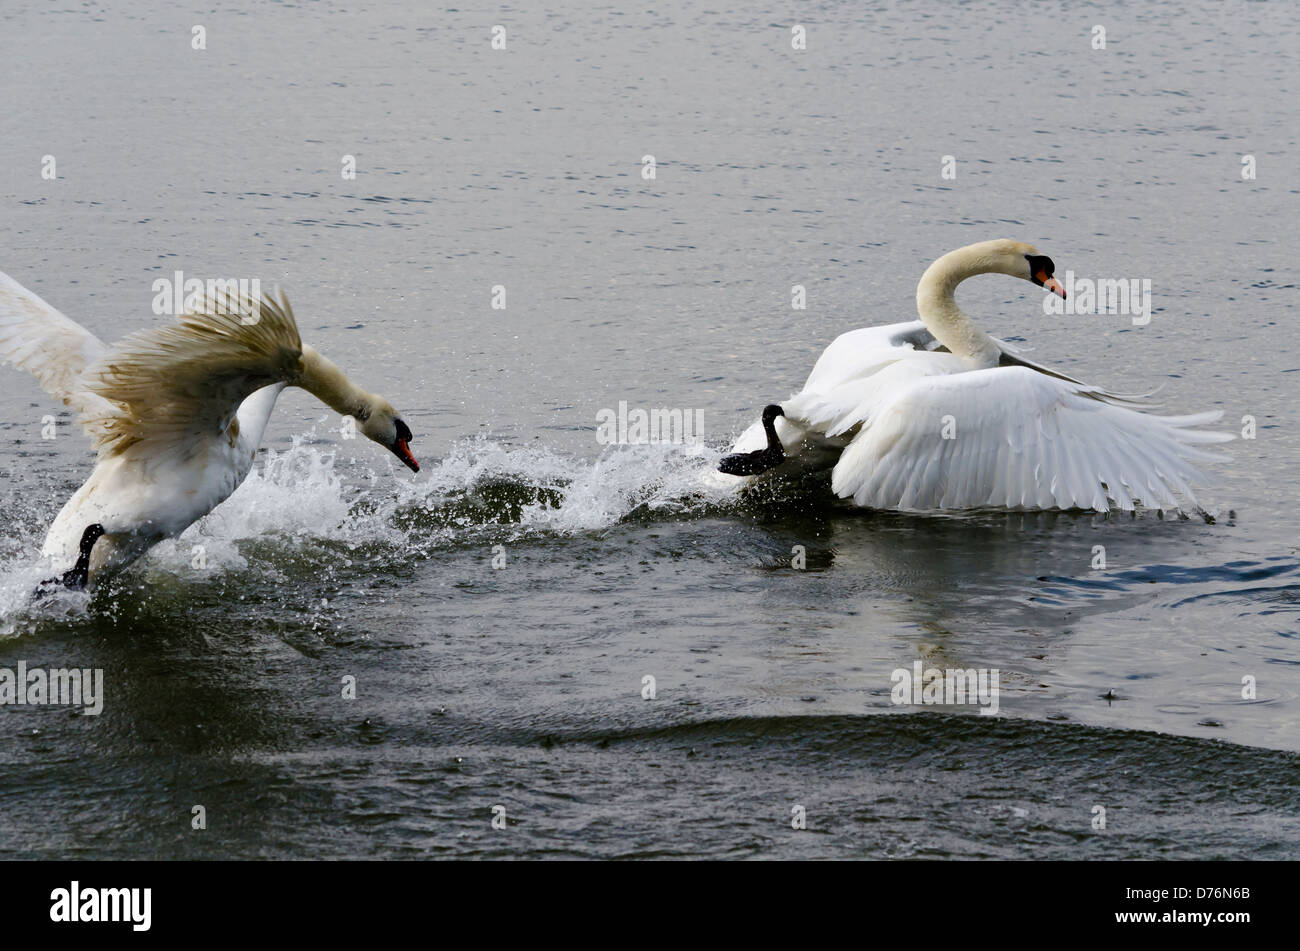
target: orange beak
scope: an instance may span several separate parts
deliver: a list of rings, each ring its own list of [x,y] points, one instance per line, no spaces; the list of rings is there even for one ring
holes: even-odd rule
[[[395,441],[392,450],[405,465],[414,472],[418,472],[420,468],[419,464],[411,452],[408,444],[406,440],[400,438]]]
[[[1049,277],[1045,271],[1040,271],[1036,276],[1040,284],[1049,291],[1057,295],[1063,299],[1067,298],[1066,292],[1059,282],[1053,277]]]

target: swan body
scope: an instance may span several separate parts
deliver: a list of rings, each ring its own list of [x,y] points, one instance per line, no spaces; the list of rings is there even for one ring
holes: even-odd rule
[[[289,385],[301,386],[341,413],[355,417],[362,432],[397,455],[413,471],[419,468],[409,449],[410,430],[388,402],[353,385],[336,365],[302,342],[287,298],[255,300],[231,295],[205,300],[174,324],[133,334],[111,347],[0,272],[0,361],[31,371],[46,391],[76,411],[80,424],[94,440],[99,458],[90,476],[62,508],[48,531],[41,553],[57,567],[73,566],[62,577],[89,583],[120,570],[163,539],[177,536],[231,495],[247,477],[279,394]]]
[[[84,528],[92,523],[104,526],[105,534],[92,551],[91,574],[121,570],[162,539],[177,536],[231,495],[251,472],[254,458],[277,398],[286,384],[273,384],[246,398],[235,417],[239,424],[220,434],[196,433],[184,443],[168,445],[137,443],[121,452],[101,459],[87,480],[66,503],[48,530],[41,554],[58,564],[74,560]],[[232,440],[229,431],[238,433]]]
[[[961,281],[978,274],[1002,273],[1028,280],[1064,297],[1051,261],[1030,245],[1002,239],[967,246],[942,256],[926,270],[917,288],[917,307],[922,320],[851,331],[836,338],[817,361],[802,390],[781,404],[785,415],[775,421],[786,461],[750,481],[830,468],[833,492],[863,507],[915,511],[982,508],[1132,510],[1139,505],[1171,510],[1198,505],[1191,484],[1202,476],[1193,462],[1219,458],[1201,447],[1233,437],[1193,428],[1220,418],[1221,410],[1182,416],[1153,416],[1143,400],[1119,396],[1018,356],[1016,348],[983,332],[956,304],[954,290]],[[764,446],[763,427],[757,422],[743,433],[732,448],[737,454]]]

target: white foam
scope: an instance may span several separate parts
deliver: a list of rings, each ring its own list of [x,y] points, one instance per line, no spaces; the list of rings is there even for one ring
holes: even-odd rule
[[[612,526],[640,507],[656,510],[680,510],[734,498],[734,487],[717,484],[707,477],[715,468],[719,453],[703,444],[650,444],[610,447],[593,462],[558,455],[547,449],[529,447],[513,448],[483,438],[457,443],[445,458],[427,467],[428,477],[402,486],[399,506],[417,506],[432,511],[489,484],[506,484],[537,492],[539,499],[523,504],[518,526],[525,530],[566,534],[590,531]]]
[[[715,471],[719,453],[701,444],[677,445],[648,444],[614,447],[608,450],[593,464],[581,466],[574,471],[558,505],[537,504],[525,508],[521,522],[523,526],[563,533],[585,532],[612,526],[642,507],[652,511],[683,511],[730,499],[735,492],[707,478]]]
[[[341,541],[353,547],[368,544],[425,548],[472,526],[454,526],[432,531],[425,524],[405,531],[394,524],[394,515],[437,512],[492,484],[525,490],[517,521],[506,511],[486,511],[487,524],[513,526],[524,532],[571,534],[609,528],[639,509],[684,512],[734,499],[734,487],[713,478],[719,453],[703,444],[610,446],[594,462],[559,455],[545,448],[513,447],[481,438],[456,443],[446,457],[427,466],[415,480],[394,464],[379,475],[360,466],[339,466],[340,449],[323,450],[307,443],[311,435],[296,438],[290,449],[261,456],[252,473],[228,500],[180,536],[157,545],[144,559],[145,567],[184,576],[247,569],[250,555],[239,544],[251,540],[294,549],[311,539]],[[31,608],[31,591],[54,570],[37,558],[38,534],[28,530],[7,556],[0,556],[0,618]],[[85,594],[63,593],[42,601],[41,613],[72,614],[85,610]],[[195,546],[203,546],[204,568],[194,567]],[[255,557],[274,559],[263,550]]]

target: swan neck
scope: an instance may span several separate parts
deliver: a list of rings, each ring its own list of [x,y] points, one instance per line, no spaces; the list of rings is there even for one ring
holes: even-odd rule
[[[256,391],[244,400],[239,409],[236,419],[238,427],[237,435],[251,455],[260,445],[276,402],[279,395],[288,384],[281,382],[264,387]]]
[[[973,320],[960,309],[954,298],[957,285],[972,276],[993,271],[983,259],[973,259],[961,249],[938,258],[924,273],[917,287],[917,308],[921,320],[936,339],[955,355],[978,367],[997,366],[1002,350],[991,337],[976,326]]]
[[[367,419],[374,397],[351,382],[337,365],[309,345],[302,346],[301,371],[295,383],[340,414],[362,420]]]

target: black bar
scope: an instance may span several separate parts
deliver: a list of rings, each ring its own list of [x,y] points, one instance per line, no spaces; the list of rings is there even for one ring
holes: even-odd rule
[[[286,936],[332,940],[351,934],[374,937],[377,923],[427,923],[430,935],[451,936],[461,926],[492,931],[509,924],[550,928],[563,921],[563,934],[578,935],[607,921],[648,937],[684,936],[686,919],[712,922],[735,936],[781,926],[803,928],[810,939],[831,925],[878,938],[898,929],[899,940],[918,940],[922,935],[1098,937],[1210,935],[1224,943],[1287,925],[1293,867],[1287,863],[826,862],[822,863],[747,863],[681,862],[610,863],[364,862],[347,863],[139,862],[11,862],[0,865],[0,899],[6,940],[29,934],[194,937]],[[83,904],[89,890],[94,911],[100,908],[100,889],[149,889],[149,928],[136,931],[133,922],[56,922],[50,919],[62,891],[76,881]],[[143,912],[143,893],[120,916]],[[1136,914],[1151,920],[1118,920]]]

